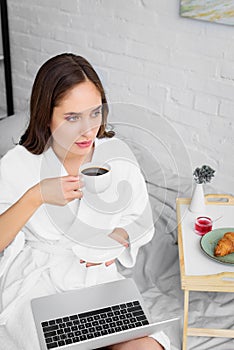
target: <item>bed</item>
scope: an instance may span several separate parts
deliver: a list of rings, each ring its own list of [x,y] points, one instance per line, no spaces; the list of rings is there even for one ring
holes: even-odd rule
[[[189,158],[181,140],[172,128],[161,118],[152,114],[142,121],[140,110],[131,110],[132,121],[128,117],[128,123],[115,115],[123,115],[122,111],[123,105],[119,105],[111,110],[110,126],[114,128],[117,136],[127,142],[133,151],[140,165],[147,184],[154,220],[155,234],[151,242],[140,249],[136,264],[133,269],[127,269],[118,264],[119,271],[126,277],[133,277],[137,284],[150,310],[153,320],[160,320],[172,317],[180,317],[177,327],[169,328],[166,332],[172,341],[172,350],[180,350],[182,341],[183,299],[183,291],[181,290],[177,238],[176,197],[190,197],[192,189],[192,179],[188,176],[183,176],[183,165]],[[197,321],[205,327],[207,322],[210,322],[224,328],[233,326],[233,293],[205,293],[195,292],[191,295],[189,324],[194,327]],[[27,118],[25,113],[16,117],[11,117],[0,122],[0,157],[17,142],[26,124]],[[234,348],[234,339],[188,337],[188,350],[207,350],[211,349],[230,350]],[[0,327],[0,350],[24,350],[15,347],[11,342],[11,335],[5,332],[4,327]],[[181,147],[181,155],[183,159],[177,160],[173,152],[173,147]],[[206,192],[218,192],[207,185]],[[168,141],[171,137],[175,137],[170,147]]]

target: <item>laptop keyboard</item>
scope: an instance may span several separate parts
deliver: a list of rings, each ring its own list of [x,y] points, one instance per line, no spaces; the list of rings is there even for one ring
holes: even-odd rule
[[[139,301],[134,301],[125,303],[91,311],[78,314],[71,315],[64,317],[47,321],[41,322],[46,343],[48,349],[58,348],[62,346],[68,345],[90,339],[113,333],[138,327],[149,324],[149,323],[140,305]]]

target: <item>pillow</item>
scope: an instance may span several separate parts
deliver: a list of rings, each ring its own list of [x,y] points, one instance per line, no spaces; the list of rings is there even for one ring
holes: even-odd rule
[[[0,157],[2,157],[6,152],[12,148],[18,143],[21,136],[26,128],[28,122],[28,118],[27,113],[25,113],[21,112],[21,113],[6,118],[0,121]]]

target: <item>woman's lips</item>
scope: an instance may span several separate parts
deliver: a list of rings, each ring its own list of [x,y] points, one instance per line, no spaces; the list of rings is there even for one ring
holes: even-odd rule
[[[78,142],[76,142],[76,146],[77,145],[81,148],[86,148],[90,147],[91,143],[92,145],[92,140],[88,141]]]

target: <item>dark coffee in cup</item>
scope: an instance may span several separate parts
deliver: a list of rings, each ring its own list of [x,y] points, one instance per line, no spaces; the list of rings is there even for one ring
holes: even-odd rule
[[[87,194],[86,189],[88,192],[95,193],[99,193],[103,192],[111,185],[112,177],[111,166],[107,162],[100,164],[90,162],[82,165],[81,164],[80,171],[81,175],[84,182],[84,190],[87,197]]]
[[[89,167],[91,168],[87,168],[81,171],[81,173],[87,176],[98,176],[103,175],[109,172],[109,170],[105,168],[99,167]]]

